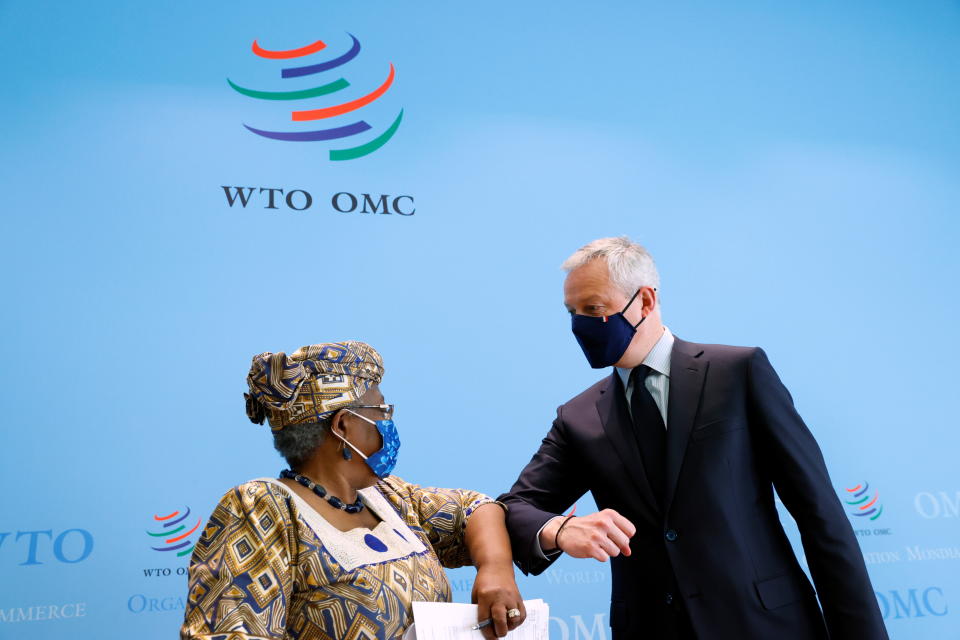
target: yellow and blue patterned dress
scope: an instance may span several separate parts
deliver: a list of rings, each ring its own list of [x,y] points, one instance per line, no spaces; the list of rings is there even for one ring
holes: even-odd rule
[[[412,601],[451,601],[451,589],[443,568],[471,564],[463,538],[468,518],[479,505],[493,501],[485,495],[466,490],[423,488],[390,475],[375,486],[360,491],[365,503],[382,521],[373,529],[359,528],[344,532],[330,525],[318,512],[277,480],[264,478],[247,482],[227,492],[216,507],[194,551],[189,570],[189,592],[181,640],[336,640],[399,638],[412,622]]]

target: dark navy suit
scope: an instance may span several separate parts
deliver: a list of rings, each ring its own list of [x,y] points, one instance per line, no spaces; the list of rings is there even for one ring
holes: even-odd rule
[[[551,430],[508,494],[499,498],[510,506],[507,520],[517,564],[526,573],[539,574],[553,562],[540,554],[536,535],[544,524],[590,491],[600,509],[613,508],[638,527],[631,541],[632,555],[613,558],[610,621],[615,639],[684,637],[678,626],[690,625],[699,640],[883,640],[887,635],[856,538],[832,486],[819,447],[795,409],[791,397],[761,349],[689,343],[676,338],[672,353],[667,415],[666,494],[662,501],[656,500],[644,473],[639,447],[619,376],[614,373],[561,406]],[[820,600],[801,569],[781,525],[774,501],[774,487],[799,527],[805,554]]]

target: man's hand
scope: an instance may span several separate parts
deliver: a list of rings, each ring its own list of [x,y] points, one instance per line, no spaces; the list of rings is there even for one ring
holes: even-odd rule
[[[611,508],[583,517],[572,517],[562,528],[558,538],[557,533],[564,521],[563,517],[554,518],[545,526],[540,535],[541,548],[546,552],[556,549],[555,540],[563,552],[578,558],[593,558],[601,562],[606,562],[608,558],[617,556],[622,552],[626,557],[631,554],[629,541],[636,531],[635,525]]]

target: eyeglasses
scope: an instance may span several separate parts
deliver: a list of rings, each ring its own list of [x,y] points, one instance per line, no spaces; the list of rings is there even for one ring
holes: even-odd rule
[[[373,405],[354,405],[347,408],[358,409],[375,409],[383,412],[388,420],[391,418],[394,412],[395,404],[375,404]]]

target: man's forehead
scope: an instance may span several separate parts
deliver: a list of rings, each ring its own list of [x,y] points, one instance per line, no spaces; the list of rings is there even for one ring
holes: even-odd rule
[[[564,283],[564,294],[566,299],[575,298],[579,300],[588,297],[604,297],[610,294],[611,284],[606,264],[599,261],[595,261],[569,272]]]

